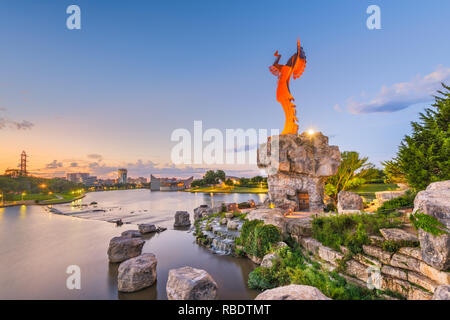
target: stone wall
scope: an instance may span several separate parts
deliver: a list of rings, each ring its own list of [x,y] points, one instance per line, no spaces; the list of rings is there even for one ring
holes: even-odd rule
[[[380,245],[380,237],[371,237],[372,244],[363,246],[363,253],[353,256],[350,260],[346,261],[345,266],[339,270],[347,279],[356,284],[370,288],[372,285],[381,290],[389,290],[400,294],[410,300],[431,300],[434,292],[439,285],[450,284],[450,273],[436,269],[423,261],[420,247],[401,247],[398,252],[394,253],[383,250]],[[323,245],[318,241],[308,236],[303,236],[309,233],[305,229],[305,224],[300,224],[298,229],[292,226],[288,230],[292,232],[291,236],[298,241],[301,245],[305,254],[311,254],[313,259],[319,262],[330,270],[336,269],[342,262],[348,249],[342,246],[340,252]]]

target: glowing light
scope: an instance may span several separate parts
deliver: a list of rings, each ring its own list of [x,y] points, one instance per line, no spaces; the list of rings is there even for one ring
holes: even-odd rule
[[[38,186],[43,189],[47,187],[47,185],[46,184],[42,184]]]
[[[315,132],[314,129],[310,129],[306,132],[310,135],[314,135]]]

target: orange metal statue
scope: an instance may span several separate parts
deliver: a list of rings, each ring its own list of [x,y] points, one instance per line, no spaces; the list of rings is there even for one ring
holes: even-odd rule
[[[297,41],[297,51],[288,61],[285,65],[280,65],[279,63],[281,56],[277,50],[274,55],[277,57],[273,65],[268,68],[274,75],[278,77],[277,95],[276,96],[277,100],[282,106],[285,113],[285,125],[281,134],[297,134],[298,128],[295,105],[292,101],[295,101],[289,90],[289,83],[291,74],[295,80],[300,77],[305,69],[306,61],[306,57],[302,47],[300,45],[300,40]]]

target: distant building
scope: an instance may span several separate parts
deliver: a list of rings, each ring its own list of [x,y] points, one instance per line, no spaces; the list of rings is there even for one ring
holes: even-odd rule
[[[110,186],[115,184],[116,183],[115,179],[99,179],[98,182],[99,185],[106,186]]]
[[[127,169],[121,168],[119,169],[118,170],[118,181],[116,181],[120,184],[126,184],[127,182]]]
[[[139,185],[142,185],[147,183],[147,178],[143,177],[133,178],[130,177],[127,179],[128,183]]]
[[[78,172],[76,173],[67,173],[66,175],[66,179],[71,182],[76,183],[84,183],[82,182],[90,177],[89,173],[84,173]]]
[[[190,188],[193,180],[194,180],[193,176],[187,179],[167,178],[158,178],[152,175],[150,177],[150,189],[153,191],[178,191]]]
[[[90,187],[95,185],[98,184],[98,180],[96,176],[89,176],[87,177],[82,179],[82,183],[87,186]]]
[[[155,191],[159,191],[160,189],[160,178],[158,178],[152,175],[150,175],[150,190]]]

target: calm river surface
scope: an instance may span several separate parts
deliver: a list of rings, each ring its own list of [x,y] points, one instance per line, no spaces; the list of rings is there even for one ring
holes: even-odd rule
[[[167,231],[144,238],[146,242],[142,253],[154,253],[158,259],[156,284],[151,287],[135,293],[117,293],[117,272],[118,264],[110,264],[107,258],[108,240],[124,231],[138,228],[132,224],[125,224],[118,228],[113,223],[77,217],[76,213],[70,216],[53,214],[38,206],[28,206],[0,208],[0,299],[167,299],[165,289],[169,269],[180,267],[186,265],[207,270],[219,285],[219,299],[253,299],[258,292],[247,288],[247,275],[255,266],[250,260],[217,255],[195,244],[192,232],[172,229],[174,212],[180,210],[190,211],[192,217],[193,209],[201,204],[207,204],[223,202],[241,202],[250,199],[260,202],[264,200],[265,195],[248,194],[194,194],[183,192],[151,192],[147,190],[126,190],[89,193],[81,202],[88,204],[94,201],[98,202],[98,208],[111,208],[106,211],[117,215],[119,209],[127,222],[133,223],[150,222],[170,228]],[[78,265],[81,269],[81,290],[70,290],[66,289],[66,281],[69,275],[65,271],[69,265]],[[77,211],[68,205],[60,205],[56,207],[62,211]],[[109,217],[97,217],[102,221]]]

